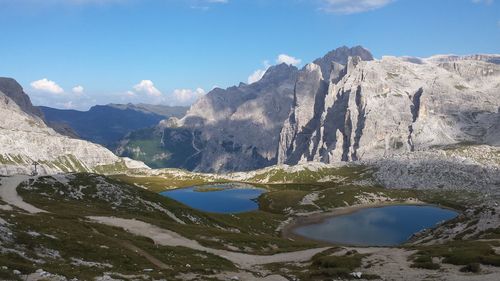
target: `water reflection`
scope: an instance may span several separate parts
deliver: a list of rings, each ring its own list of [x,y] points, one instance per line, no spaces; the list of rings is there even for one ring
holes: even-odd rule
[[[239,213],[257,210],[259,207],[257,199],[266,190],[257,188],[250,185],[236,184],[218,184],[216,185],[212,185],[196,187],[185,188],[168,191],[160,193],[162,195],[180,202],[192,208],[207,212],[216,213]]]
[[[387,207],[363,209],[347,215],[329,218],[319,223],[299,227],[294,230],[294,233],[311,239],[342,244],[370,246],[387,246],[396,245],[406,242],[411,235],[424,229],[434,227],[437,223],[456,217],[457,213],[451,210],[428,206],[389,206]]]

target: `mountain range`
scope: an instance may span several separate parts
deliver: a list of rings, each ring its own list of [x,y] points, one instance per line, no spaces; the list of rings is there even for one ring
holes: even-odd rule
[[[186,107],[142,104],[110,104],[106,105],[98,105],[94,106],[87,111],[67,110],[58,109],[42,106],[38,107],[43,114],[47,122],[53,126],[59,125],[58,128],[65,127],[69,127],[74,130],[74,134],[70,135],[102,145],[112,150],[116,149],[119,141],[132,131],[157,125],[162,119],[173,117],[183,117],[187,109]]]
[[[428,58],[386,56],[376,60],[367,49],[358,46],[353,48],[339,47],[299,69],[292,65],[281,64],[270,67],[260,81],[250,84],[243,83],[226,89],[216,88],[198,100],[189,108],[143,105],[116,105],[96,106],[85,112],[33,106],[19,84],[12,79],[2,78],[0,86],[6,101],[10,100],[32,120],[27,123],[40,124],[48,131],[50,126],[71,138],[78,137],[107,147],[119,156],[142,161],[152,168],[179,168],[200,172],[222,172],[249,171],[279,164],[295,165],[313,161],[331,164],[346,162],[371,163],[389,158],[408,157],[418,158],[430,151],[443,151],[450,147],[477,145],[497,148],[500,144],[500,55],[473,55],[465,56],[441,55]]]
[[[405,57],[384,57],[376,60],[367,49],[359,46],[353,48],[343,47],[334,50],[299,69],[283,63],[269,68],[261,80],[249,85],[244,83],[225,89],[216,88],[194,103],[183,118],[164,120],[156,128],[131,134],[123,140],[117,152],[122,155],[142,160],[155,167],[176,167],[203,172],[247,171],[277,164],[295,164],[313,161],[332,163],[351,161],[366,161],[410,152],[431,150],[459,144],[481,144],[498,146],[500,137],[500,68],[498,55],[476,55],[464,56],[444,55],[427,58]]]

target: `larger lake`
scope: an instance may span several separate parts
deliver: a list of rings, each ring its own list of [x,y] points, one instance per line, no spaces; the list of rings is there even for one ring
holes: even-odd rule
[[[217,213],[239,213],[252,211],[260,209],[257,200],[257,199],[265,190],[248,185],[231,183],[229,184],[219,184],[185,188],[162,192],[160,194],[180,202],[192,208],[206,212]]]
[[[413,206],[401,205],[362,209],[349,214],[327,218],[317,223],[301,226],[293,229],[293,233],[313,240],[323,241],[337,244],[367,246],[392,246],[401,244],[405,242],[414,234],[424,229],[434,227],[439,223],[456,217],[458,213],[452,210],[440,208],[432,206]]]

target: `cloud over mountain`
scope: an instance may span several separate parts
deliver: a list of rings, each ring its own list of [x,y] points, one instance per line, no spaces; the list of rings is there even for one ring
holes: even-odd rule
[[[64,92],[63,88],[59,86],[56,82],[46,79],[48,78],[44,78],[36,81],[34,81],[30,84],[33,89],[38,91],[51,93],[54,94],[60,94],[64,93]]]
[[[137,84],[133,86],[134,91],[137,93],[144,93],[148,95],[149,96],[158,97],[162,95],[162,93],[155,87],[153,82],[150,80],[142,80]]]

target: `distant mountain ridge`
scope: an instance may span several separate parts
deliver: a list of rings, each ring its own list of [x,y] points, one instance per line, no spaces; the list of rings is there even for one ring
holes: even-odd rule
[[[140,104],[136,105],[132,104],[110,104],[108,105],[100,105],[94,106],[87,111],[67,110],[57,109],[41,106],[39,108],[43,113],[46,119],[49,123],[60,124],[64,124],[68,127],[72,128],[80,138],[96,143],[100,144],[110,149],[114,150],[121,139],[131,132],[136,130],[156,126],[162,119],[173,117],[182,117],[188,109],[186,107],[176,106],[173,107],[169,106]]]

